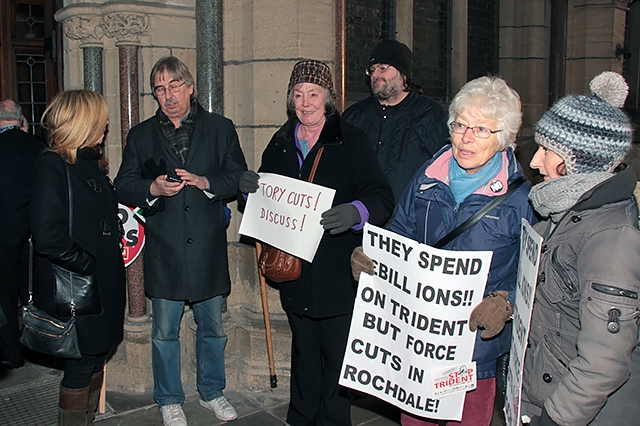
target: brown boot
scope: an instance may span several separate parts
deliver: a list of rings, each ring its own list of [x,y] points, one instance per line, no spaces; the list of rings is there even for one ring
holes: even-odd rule
[[[89,386],[81,389],[69,389],[61,386],[60,389],[58,419],[58,426],[85,426],[88,424],[87,407],[89,395]]]
[[[92,375],[91,380],[89,387],[89,391],[87,409],[88,425],[92,424],[95,419],[96,411],[99,403],[101,390],[103,383],[104,375],[104,371],[101,371]]]

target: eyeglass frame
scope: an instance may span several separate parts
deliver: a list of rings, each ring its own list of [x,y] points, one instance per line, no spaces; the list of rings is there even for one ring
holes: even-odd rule
[[[377,71],[378,71],[382,74],[386,73],[392,65],[386,64],[377,64],[379,65],[374,65],[366,69],[365,68],[365,73],[367,76],[371,76],[373,74]]]
[[[452,121],[449,125],[452,133],[464,135],[467,131],[467,130],[471,129],[473,136],[482,139],[487,139],[493,134],[501,132],[504,129],[494,130],[491,129],[486,126],[468,126],[460,122]],[[480,135],[475,133],[477,128],[484,128],[489,130],[489,134],[485,136]],[[464,127],[464,130],[461,132],[457,132],[453,129],[455,125],[459,125]]]
[[[161,96],[165,96],[167,91],[170,93],[177,93],[180,89],[180,88],[187,83],[184,79],[181,83],[172,86],[171,82],[167,87],[163,86],[160,85],[153,88],[153,92],[156,97]],[[158,89],[162,89],[162,92],[158,93]]]

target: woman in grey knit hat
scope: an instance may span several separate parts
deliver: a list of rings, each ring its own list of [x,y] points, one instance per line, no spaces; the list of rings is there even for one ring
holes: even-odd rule
[[[525,360],[522,402],[523,421],[535,425],[637,425],[640,420],[640,405],[637,400],[640,389],[640,359],[638,319],[640,308],[640,233],[638,229],[638,206],[633,196],[636,180],[634,171],[620,163],[631,148],[632,127],[628,118],[621,110],[629,90],[622,75],[605,71],[590,82],[591,96],[567,96],[555,104],[537,123],[535,138],[540,147],[531,162],[531,167],[539,170],[545,180],[532,189],[529,196],[536,211],[546,219],[534,227],[544,238],[527,352]]]

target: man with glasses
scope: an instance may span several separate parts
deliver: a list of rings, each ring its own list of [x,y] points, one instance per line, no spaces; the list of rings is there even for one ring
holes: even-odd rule
[[[343,120],[364,131],[373,145],[379,162],[392,187],[396,203],[417,169],[443,146],[448,142],[447,115],[442,106],[428,97],[422,95],[422,89],[411,81],[412,75],[412,52],[406,45],[395,40],[384,40],[376,46],[371,54],[365,73],[369,76],[372,95],[348,108],[343,115]]]
[[[225,202],[237,196],[239,178],[247,168],[233,123],[222,116],[208,112],[199,105],[193,77],[184,63],[175,57],[164,57],[156,63],[151,72],[151,88],[159,107],[154,116],[134,127],[129,132],[121,166],[114,183],[121,201],[144,208],[146,243],[144,258],[145,293],[151,298],[153,326],[152,339],[152,357],[154,380],[154,399],[160,406],[165,425],[180,426],[188,424],[181,406],[185,399],[181,382],[179,329],[185,303],[192,307],[196,325],[197,388],[200,395],[200,405],[214,412],[218,419],[226,421],[237,419],[237,413],[222,394],[226,384],[224,352],[227,339],[222,326],[222,297],[231,290],[227,254]]]

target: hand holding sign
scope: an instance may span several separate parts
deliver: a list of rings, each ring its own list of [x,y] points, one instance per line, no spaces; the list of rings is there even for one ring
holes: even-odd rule
[[[258,184],[259,180],[259,174],[253,171],[249,170],[244,172],[240,179],[239,184],[239,188],[242,193],[247,194],[254,193],[258,190],[259,186]]]
[[[479,305],[475,307],[471,314],[469,322],[469,327],[471,331],[475,331],[479,327],[484,329],[481,335],[483,339],[489,339],[500,333],[503,329],[507,321],[511,319],[513,308],[511,304],[508,300],[508,293],[504,291],[489,292],[489,295]]]
[[[364,254],[362,246],[359,246],[354,249],[351,256],[351,264],[352,274],[355,280],[359,281],[361,272],[370,275],[374,275],[374,263],[370,257]]]

